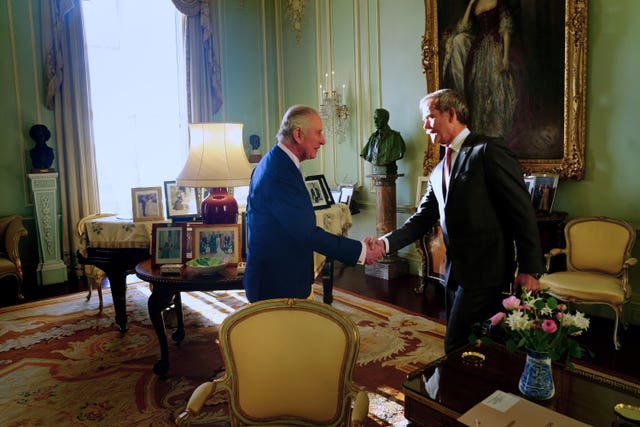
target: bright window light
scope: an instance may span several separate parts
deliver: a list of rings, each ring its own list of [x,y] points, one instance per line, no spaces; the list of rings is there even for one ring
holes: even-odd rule
[[[182,43],[182,17],[171,1],[145,0],[84,0],[82,4],[88,53],[94,138],[99,186],[101,211],[116,213],[122,216],[131,216],[131,187],[163,187],[163,182],[175,179],[185,162],[188,144],[184,66]]]

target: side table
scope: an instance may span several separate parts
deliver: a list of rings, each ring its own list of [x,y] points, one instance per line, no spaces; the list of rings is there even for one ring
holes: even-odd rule
[[[201,275],[189,267],[185,267],[180,274],[174,275],[161,274],[160,268],[152,266],[151,260],[147,259],[136,265],[135,270],[137,277],[150,283],[152,291],[148,300],[148,306],[149,316],[158,338],[160,346],[160,359],[154,365],[153,370],[156,375],[165,375],[169,369],[168,341],[165,331],[165,324],[161,311],[173,302],[175,306],[177,321],[177,326],[172,335],[173,341],[179,344],[185,337],[181,297],[180,293],[188,291],[214,291],[243,289],[242,276],[237,276],[237,266],[229,266],[220,272],[212,275]]]

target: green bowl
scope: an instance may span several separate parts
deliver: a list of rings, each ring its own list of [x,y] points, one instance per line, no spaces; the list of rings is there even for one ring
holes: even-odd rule
[[[192,268],[195,273],[202,274],[213,274],[226,267],[229,262],[229,258],[223,257],[214,256],[212,257],[203,257],[197,258],[187,261],[186,265]]]

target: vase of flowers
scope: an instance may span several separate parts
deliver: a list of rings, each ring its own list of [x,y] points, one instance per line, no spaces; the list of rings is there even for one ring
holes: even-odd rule
[[[566,304],[561,304],[544,290],[535,293],[524,290],[520,299],[513,295],[504,299],[502,303],[507,312],[499,312],[490,319],[492,327],[504,327],[507,338],[505,343],[508,350],[513,352],[519,348],[527,349],[527,357],[523,373],[520,379],[519,386],[520,391],[529,398],[542,400],[551,398],[555,393],[551,368],[551,361],[563,361],[571,368],[571,358],[581,358],[585,350],[573,338],[589,328],[589,320],[582,312],[570,313]]]

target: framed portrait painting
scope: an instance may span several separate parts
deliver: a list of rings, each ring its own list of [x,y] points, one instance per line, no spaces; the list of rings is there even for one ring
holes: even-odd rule
[[[242,248],[241,245],[241,224],[192,224],[192,244],[193,258],[208,257],[216,256],[229,258],[229,264],[237,264],[240,260]]]
[[[427,91],[431,92],[441,88],[454,88],[465,97],[469,110],[469,127],[472,132],[494,137],[501,137],[518,158],[524,172],[557,174],[562,178],[580,179],[584,178],[587,33],[587,0],[565,0],[549,1],[540,4],[526,0],[498,0],[491,2],[460,0],[425,0],[425,30],[422,42],[422,63],[427,82]],[[424,167],[426,176],[440,159],[439,147],[430,143],[425,156]],[[504,46],[508,46],[508,52],[504,52]]]
[[[332,197],[324,175],[317,175],[313,176],[305,177],[305,184],[313,206],[315,210],[327,208],[331,206]]]
[[[192,187],[187,187],[177,186],[176,181],[164,181],[165,197],[165,201],[167,218],[178,220],[182,219],[189,220],[193,220],[199,216],[199,206],[197,198],[196,188]]]
[[[133,222],[140,221],[156,221],[163,220],[162,195],[162,187],[140,187],[131,189]]]
[[[153,223],[152,226],[152,262],[154,266],[165,264],[182,264],[185,260],[187,248],[186,224]]]

